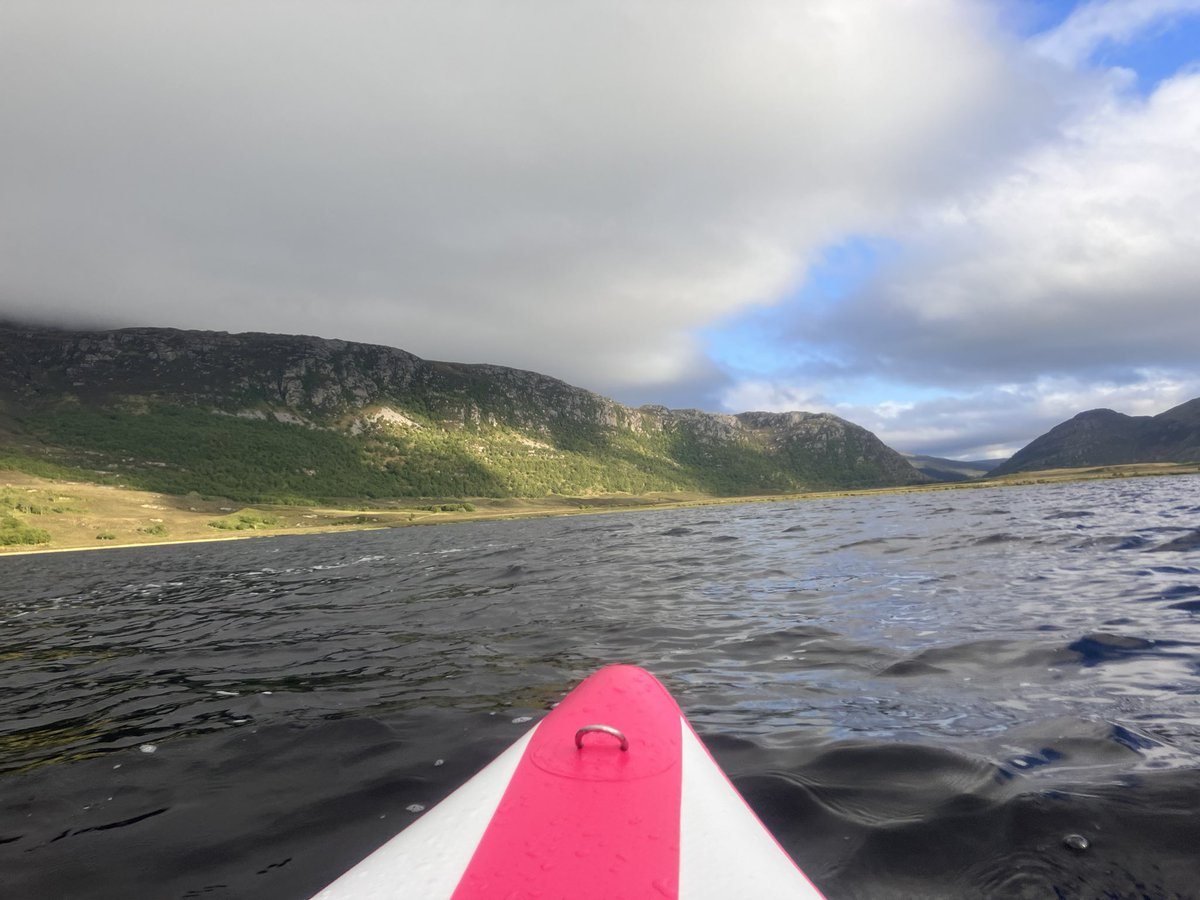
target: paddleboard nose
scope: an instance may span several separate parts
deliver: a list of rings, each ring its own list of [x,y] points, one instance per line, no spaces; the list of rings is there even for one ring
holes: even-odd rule
[[[665,688],[647,671],[633,666],[613,665],[598,671],[573,690],[540,725],[534,735],[528,753],[533,764],[543,771],[560,777],[589,781],[622,781],[652,777],[679,765],[681,734],[679,724],[680,710]],[[579,732],[597,726],[612,729],[626,740],[627,750],[620,750],[620,738],[608,732]]]

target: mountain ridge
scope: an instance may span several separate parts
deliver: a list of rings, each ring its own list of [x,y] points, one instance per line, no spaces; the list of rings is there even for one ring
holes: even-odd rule
[[[218,489],[255,498],[251,482],[259,477],[270,496],[294,497],[467,495],[520,497],[554,493],[696,489],[725,494],[911,484],[926,480],[900,456],[860,426],[823,412],[715,414],[650,405],[634,409],[550,376],[491,364],[431,361],[397,348],[301,335],[213,332],[141,327],[110,330],[69,330],[0,323],[0,429],[7,420],[10,446],[77,464],[90,460],[143,486],[166,490]],[[233,479],[221,477],[212,455],[240,473]],[[227,444],[261,458],[240,460]],[[273,452],[283,472],[265,465]],[[211,444],[207,459],[194,442]]]
[[[1084,411],[1061,423],[1035,439],[989,474],[997,476],[1044,469],[1163,462],[1200,462],[1200,398],[1195,398],[1154,416],[1131,416],[1105,408]]]

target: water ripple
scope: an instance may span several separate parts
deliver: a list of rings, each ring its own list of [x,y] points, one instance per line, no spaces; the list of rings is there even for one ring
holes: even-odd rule
[[[1196,560],[1200,481],[1194,476],[807,501],[529,521],[0,559],[0,691],[7,701],[0,734],[0,867],[21,897],[306,896],[462,782],[584,675],[613,660],[644,664],[666,682],[723,765],[785,846],[833,897],[1195,896],[1194,849],[1200,841],[1200,564]]]

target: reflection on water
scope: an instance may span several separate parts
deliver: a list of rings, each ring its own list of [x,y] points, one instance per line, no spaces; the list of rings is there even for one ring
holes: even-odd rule
[[[854,498],[223,543],[0,559],[0,869],[22,897],[304,897],[344,869],[470,776],[570,687],[600,664],[626,660],[659,675],[784,846],[832,897],[1200,897],[1195,861],[1200,832],[1200,478],[1176,477]]]

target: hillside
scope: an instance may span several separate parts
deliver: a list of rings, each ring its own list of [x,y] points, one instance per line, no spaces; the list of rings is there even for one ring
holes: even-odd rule
[[[1154,416],[1130,416],[1107,409],[1096,409],[1081,413],[1037,438],[990,474],[995,476],[1043,469],[1162,462],[1200,462],[1200,397]]]
[[[108,331],[64,331],[0,325],[0,466],[44,474],[62,473],[172,494],[194,492],[250,502],[323,502],[392,497],[526,497],[623,492],[694,491],[720,495],[902,485],[925,480],[900,456],[863,428],[831,415],[798,412],[721,415],[651,406],[634,409],[544,375],[502,367],[428,361],[394,348],[302,336],[216,333],[143,328]]]

